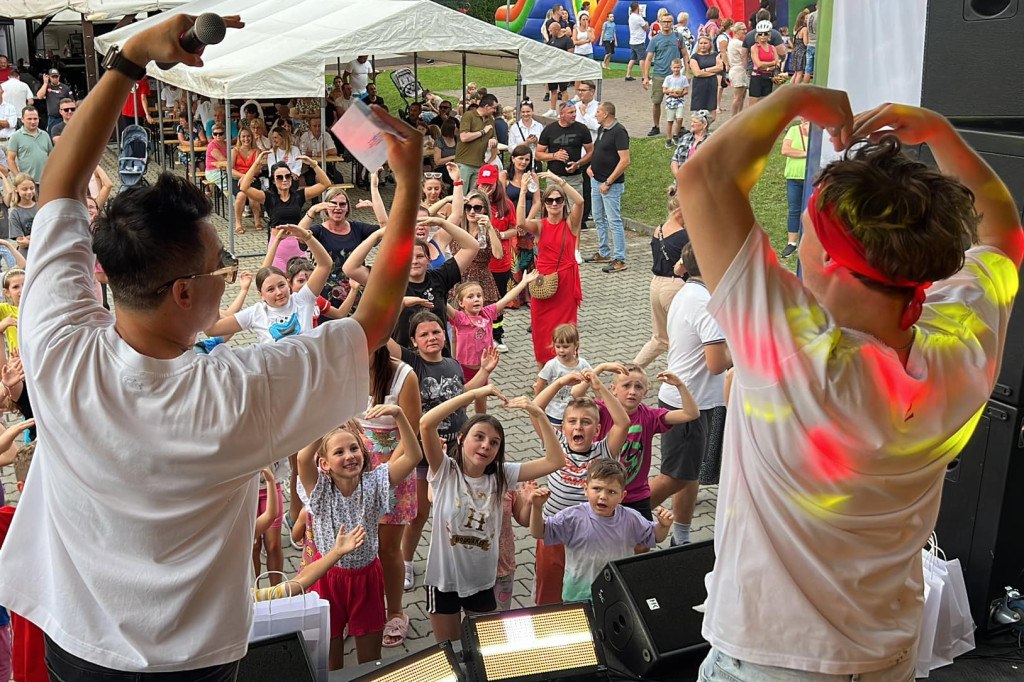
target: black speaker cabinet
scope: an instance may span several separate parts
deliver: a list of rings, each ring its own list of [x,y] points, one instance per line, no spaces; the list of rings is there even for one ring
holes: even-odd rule
[[[1016,133],[961,127],[957,130],[968,144],[983,157],[1008,187],[1024,220],[1024,129]],[[1016,406],[1024,406],[1024,342],[1024,301],[1019,294],[1008,325],[1005,349],[1000,372],[992,395],[992,399]],[[925,144],[919,148],[921,161],[935,167],[934,158]],[[1017,108],[1024,115],[1024,102]]]
[[[1019,83],[1020,69],[1010,66],[1012,59],[1008,51],[994,64],[984,55],[987,50],[1016,44],[1024,32],[1024,2],[1020,0],[929,0],[927,10],[922,88],[922,105],[953,119],[983,117],[1024,117],[1018,88],[1016,94],[1009,93],[1016,88],[1009,82]],[[1006,80],[1011,73],[1016,73],[1017,77]]]
[[[1024,457],[1024,426],[1019,408],[990,400],[974,434],[959,456],[948,465],[936,529],[939,544],[949,559],[956,558],[961,562],[975,624],[982,630],[987,629],[990,603],[1004,594],[1003,587],[1009,585],[1024,589]]]
[[[240,662],[237,680],[248,682],[316,682],[316,676],[311,665],[302,635],[298,632],[267,638],[250,644],[246,655]]]
[[[638,555],[609,563],[594,582],[592,592],[598,636],[621,663],[636,675],[657,677],[682,658],[701,653],[709,646],[701,635],[703,613],[693,610],[705,602],[707,594],[704,584],[705,575],[712,570],[716,558],[711,540]]]

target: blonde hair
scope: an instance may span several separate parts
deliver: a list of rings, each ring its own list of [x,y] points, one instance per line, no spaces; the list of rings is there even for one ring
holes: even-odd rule
[[[19,172],[13,179],[11,183],[12,192],[11,199],[11,206],[13,207],[22,205],[20,195],[17,190],[18,186],[26,182],[32,182],[35,188],[35,182],[33,177],[27,173],[23,172]]]
[[[475,287],[481,289],[483,292],[483,288],[481,284],[475,281],[464,281],[455,289],[454,298],[457,305],[460,305],[470,289]]]
[[[580,339],[577,327],[572,324],[562,324],[555,327],[552,334],[552,340],[553,344],[570,344],[579,345]]]
[[[5,271],[2,278],[2,289],[6,291],[9,289],[10,281],[14,276],[25,276],[25,270],[20,268],[12,268]]]

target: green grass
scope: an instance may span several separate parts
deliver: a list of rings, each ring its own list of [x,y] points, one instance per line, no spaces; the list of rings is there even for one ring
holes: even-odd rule
[[[627,172],[627,181],[622,203],[622,214],[627,217],[655,227],[666,218],[666,198],[665,190],[672,181],[670,166],[672,151],[664,148],[664,137],[632,139],[630,144],[631,164]],[[770,236],[772,245],[779,251],[786,245],[787,200],[784,173],[785,159],[781,155],[781,139],[775,146],[761,178],[750,193],[750,200],[756,217]],[[708,201],[715,201],[717,197],[711,196]],[[794,267],[795,262],[785,261]]]

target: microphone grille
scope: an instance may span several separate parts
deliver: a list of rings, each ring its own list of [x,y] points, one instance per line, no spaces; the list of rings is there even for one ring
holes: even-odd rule
[[[196,19],[193,30],[196,36],[203,44],[207,45],[218,44],[223,40],[226,34],[226,26],[221,16],[214,13],[203,13]]]

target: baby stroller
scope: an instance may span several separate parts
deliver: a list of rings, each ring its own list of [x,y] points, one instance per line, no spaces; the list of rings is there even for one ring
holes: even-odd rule
[[[144,126],[134,124],[126,126],[122,134],[120,155],[118,161],[118,172],[121,185],[119,192],[138,186],[144,186],[148,184],[144,177],[148,167],[149,155],[149,132]]]

